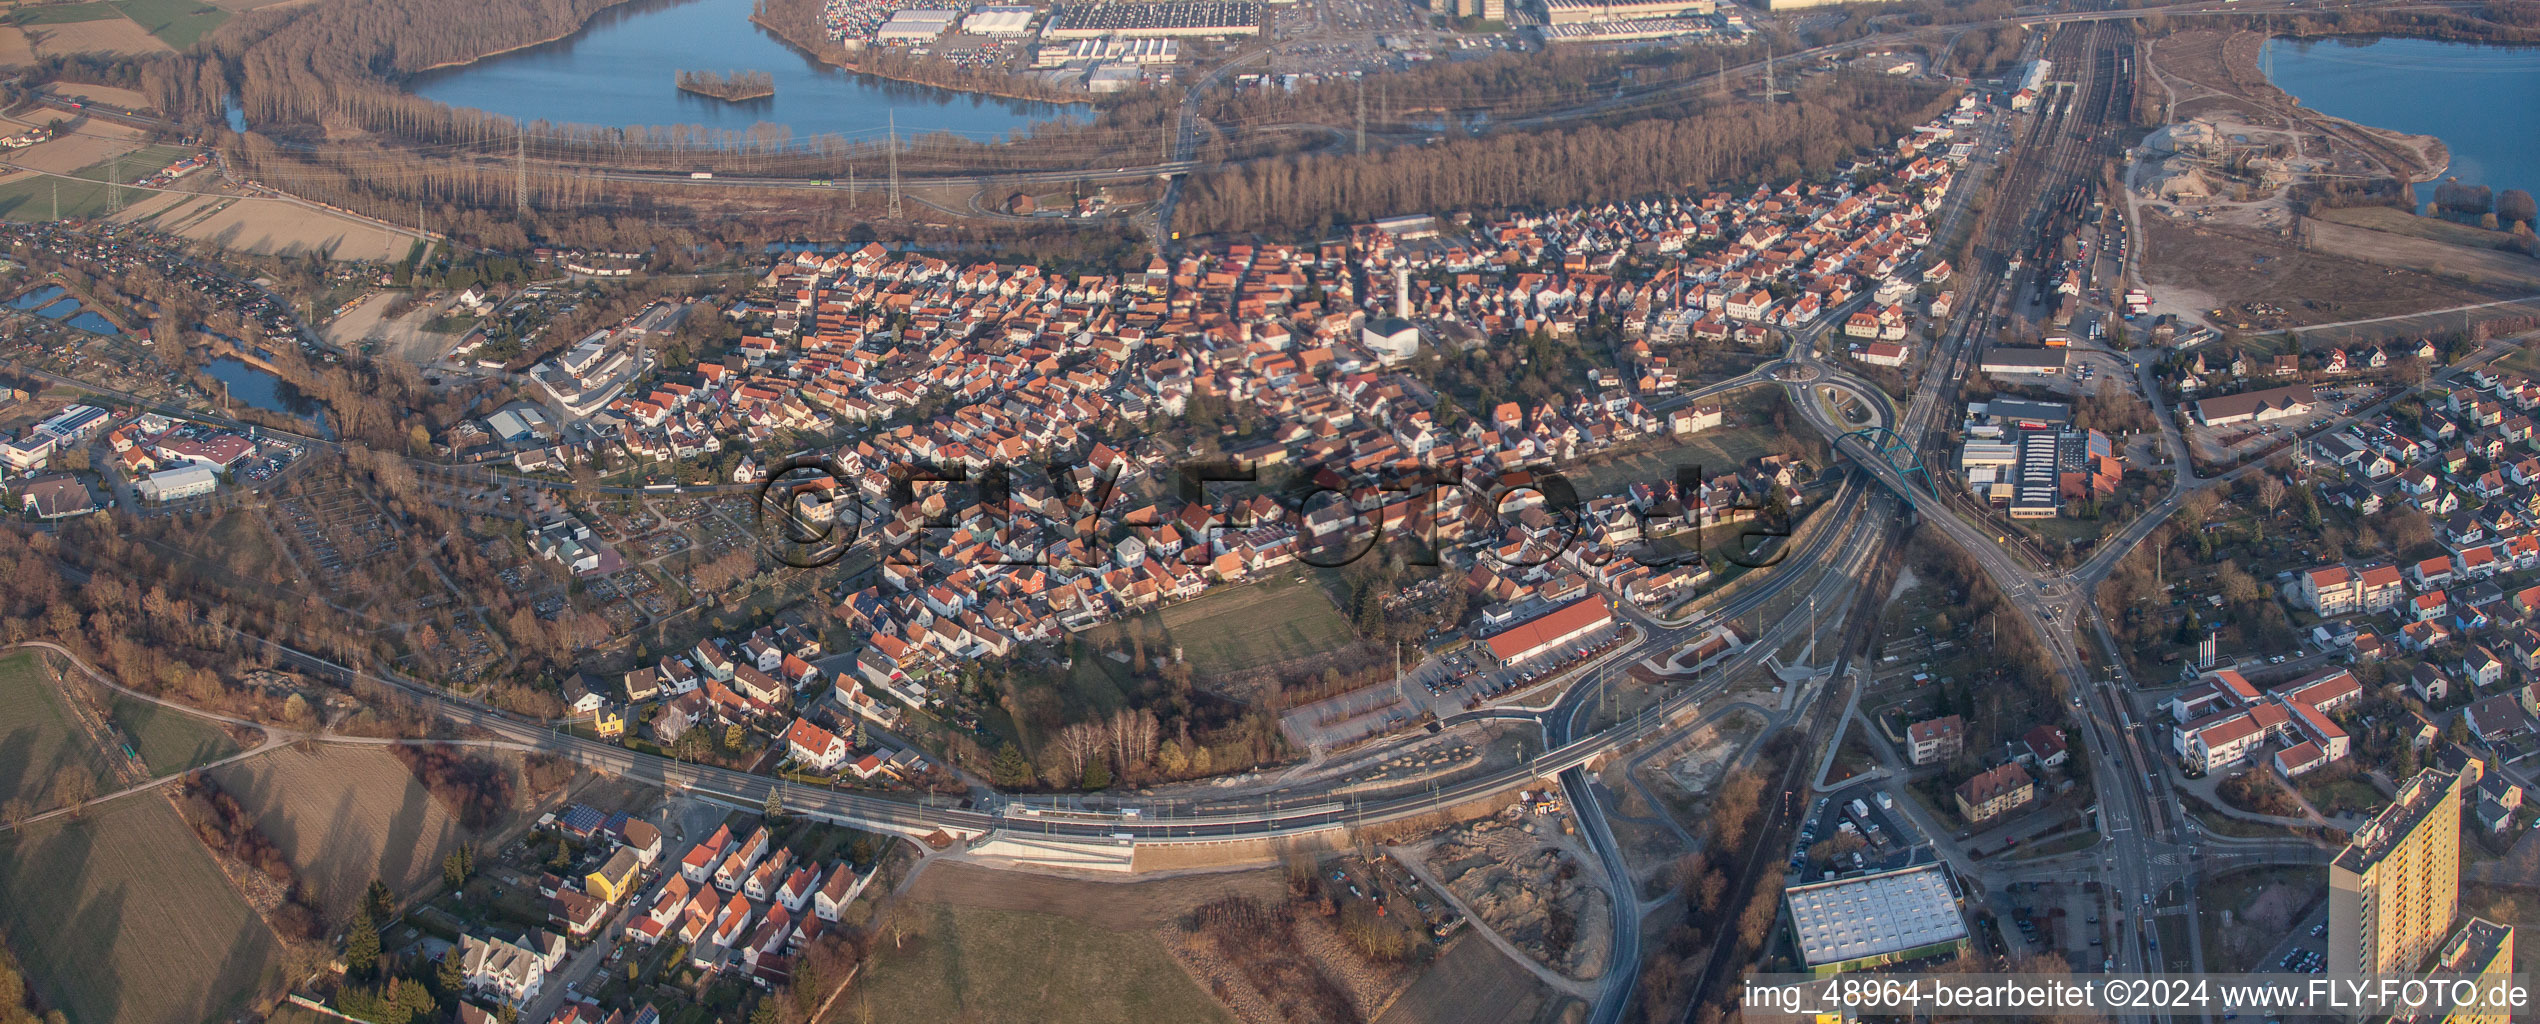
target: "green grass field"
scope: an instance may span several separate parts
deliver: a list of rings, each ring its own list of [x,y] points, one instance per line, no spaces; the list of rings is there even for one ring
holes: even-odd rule
[[[1350,642],[1350,625],[1320,588],[1285,575],[1250,584],[1214,587],[1197,597],[1143,617],[1151,631],[1158,622],[1171,643],[1180,645],[1194,672],[1202,676],[1331,651]],[[1103,671],[1126,671],[1126,666],[1096,658],[1078,660],[1080,669],[1089,661],[1099,661]]]
[[[104,2],[87,2],[83,3],[55,4],[21,8],[10,15],[10,20],[17,25],[61,24],[107,20],[122,16],[115,6]]]
[[[991,1024],[1109,1024],[1117,1021],[1230,1022],[1233,1018],[1182,971],[1157,939],[1143,932],[1110,932],[1055,915],[937,905],[908,908],[888,942],[879,940],[855,991],[842,998],[835,1019],[849,1022],[942,1019]]]
[[[62,218],[92,218],[108,213],[116,191],[106,183],[118,175],[127,183],[190,153],[186,147],[156,145],[123,155],[119,160],[100,162],[74,172],[69,177],[31,176],[0,185],[0,218],[22,221],[51,219],[57,194]],[[129,188],[120,190],[123,202],[127,207],[151,195],[147,192]]]
[[[196,0],[111,0],[113,6],[158,38],[180,51],[190,48],[205,35],[216,29],[230,17],[228,12]]]
[[[279,946],[270,932],[244,903],[199,841],[164,799],[147,795],[117,800],[76,821],[58,818],[0,838],[0,936],[19,957],[36,993],[80,1024],[147,1024],[229,1018],[258,988],[279,984]]]
[[[2438,217],[2421,217],[2392,207],[2369,206],[2322,210],[2314,216],[2337,223],[2479,249],[2502,249],[2514,244],[2513,236],[2509,232],[2491,230]]]
[[[117,727],[123,731],[154,777],[162,777],[235,754],[241,749],[218,725],[206,720],[144,701],[118,695],[110,701],[110,714]]]
[[[50,789],[60,776],[83,772],[103,785],[108,765],[73,719],[61,695],[54,689],[50,673],[32,652],[19,652],[0,659],[0,802],[24,798],[40,811],[52,807]]]

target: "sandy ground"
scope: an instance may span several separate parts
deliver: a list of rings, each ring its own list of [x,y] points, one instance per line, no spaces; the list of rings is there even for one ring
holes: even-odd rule
[[[98,163],[116,154],[130,152],[142,147],[140,133],[134,129],[89,120],[73,131],[34,146],[8,153],[4,157],[9,163],[31,169],[67,174]],[[136,164],[133,169],[136,175],[144,169]]]
[[[391,293],[377,292],[365,297],[352,309],[319,328],[328,342],[343,347],[373,346],[371,352],[424,367],[438,362],[460,336],[427,331],[423,327],[437,317],[456,297],[451,294],[436,294],[417,304],[403,316],[391,319],[383,315],[392,304]]]
[[[322,248],[342,260],[382,260],[402,258],[411,250],[411,236],[382,231],[377,225],[279,200],[247,198],[205,197],[160,215],[155,225],[185,237],[257,254],[293,254]]]
[[[24,30],[14,27],[0,28],[0,65],[15,66],[35,63],[36,56]]]
[[[1487,819],[1443,834],[1426,846],[1425,859],[1432,872],[1468,907],[1479,925],[1489,926],[1537,961],[1571,979],[1593,979],[1605,973],[1610,935],[1599,924],[1605,920],[1607,893],[1582,871],[1580,852],[1549,816],[1527,815],[1515,820]],[[1554,915],[1566,916],[1570,939],[1563,943],[1554,936]]]
[[[38,56],[84,53],[127,55],[174,52],[171,47],[128,19],[115,19],[35,26],[27,30]]]

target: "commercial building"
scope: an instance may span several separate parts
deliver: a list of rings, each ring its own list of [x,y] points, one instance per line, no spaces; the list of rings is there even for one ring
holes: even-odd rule
[[[2461,808],[2459,776],[2428,768],[2402,786],[2395,801],[2357,831],[2330,865],[2328,973],[2338,976],[2399,973],[2416,970],[2444,939],[2458,907]]]
[[[1601,597],[1591,594],[1505,630],[1488,638],[1487,646],[1500,665],[1514,665],[1551,652],[1582,639],[1612,622],[1612,616]]]
[[[2430,972],[2502,981],[2513,972],[2515,928],[2473,916],[2455,932],[2429,967]],[[2509,1024],[2511,1007],[2481,1003],[2392,1017],[2392,1024]]]
[[[1262,5],[1254,0],[1163,0],[1159,2],[1099,3],[1061,6],[1042,31],[1044,39],[1059,40],[1115,36],[1125,38],[1156,37],[1215,37],[1256,35],[1262,30]]]
[[[1174,63],[1180,59],[1180,41],[1167,38],[1138,38],[1134,39],[1090,38],[1041,45],[1036,51],[1035,62],[1038,67],[1058,67],[1077,62],[1097,63],[1110,62],[1137,65]]]
[[[1966,946],[1969,935],[1953,888],[1941,865],[1932,864],[1787,888],[1785,898],[1797,944],[1809,972],[1823,976],[1916,958],[1952,955]]]
[[[167,502],[212,493],[218,486],[218,477],[211,467],[203,463],[189,462],[174,467],[160,470],[137,482],[134,488],[142,498],[156,502]]]
[[[963,20],[962,29],[966,34],[990,36],[1013,36],[1025,34],[1037,10],[1027,6],[981,6]]]
[[[2209,427],[2246,423],[2264,423],[2308,414],[2317,402],[2313,392],[2306,383],[2204,399],[2196,403],[2194,412],[2199,423]]]
[[[1716,9],[1713,0],[1543,0],[1547,22],[1553,26],[1588,22],[1709,16]]]
[[[2068,349],[2041,347],[2036,348],[1995,345],[1984,352],[1979,369],[1986,374],[1998,376],[2050,376],[2062,373],[2066,366]]]
[[[73,404],[35,425],[33,431],[53,435],[63,446],[85,440],[103,427],[110,417],[107,411],[98,407],[81,404]]]

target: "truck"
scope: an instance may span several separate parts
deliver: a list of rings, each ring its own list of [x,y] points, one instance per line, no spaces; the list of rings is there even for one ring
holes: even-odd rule
[[[1856,819],[1865,818],[1867,814],[1867,804],[1862,800],[1857,798],[1850,801],[1848,806],[1852,814]]]
[[[703,180],[715,178],[714,172],[708,171],[695,171],[688,176],[692,179]]]

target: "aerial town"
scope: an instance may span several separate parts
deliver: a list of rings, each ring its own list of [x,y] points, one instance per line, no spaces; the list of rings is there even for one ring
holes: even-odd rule
[[[1949,1019],[2527,1021],[2540,895],[2540,185],[2527,111],[2486,100],[2540,41],[2512,4],[1706,0],[877,0],[17,2],[0,28],[0,500],[14,511],[0,556],[0,1023],[823,1024],[888,1020],[1286,1024],[1590,1024]]]

